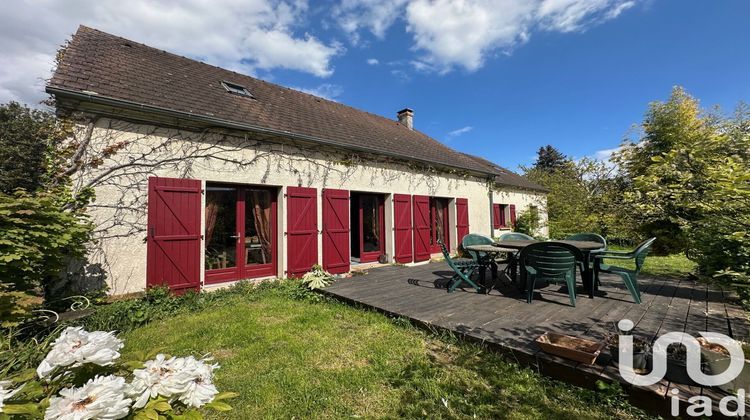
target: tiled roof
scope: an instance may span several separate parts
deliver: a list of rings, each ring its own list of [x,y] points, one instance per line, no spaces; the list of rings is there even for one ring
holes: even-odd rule
[[[525,177],[508,170],[488,160],[480,157],[468,154],[463,154],[466,156],[474,160],[485,167],[489,171],[495,175],[495,183],[500,185],[514,187],[522,189],[528,189],[543,192],[548,192],[547,188],[532,181]]]
[[[361,150],[489,174],[496,173],[477,160],[454,150],[416,130],[411,130],[396,121],[355,109],[345,105],[170,53],[81,25],[68,45],[48,86],[48,91],[60,95],[73,93],[86,94],[94,100],[111,100],[132,104],[144,105],[153,110],[161,110],[222,121],[249,127],[257,127],[274,132],[319,141],[336,146]],[[227,92],[221,85],[222,80],[246,87],[254,99]]]

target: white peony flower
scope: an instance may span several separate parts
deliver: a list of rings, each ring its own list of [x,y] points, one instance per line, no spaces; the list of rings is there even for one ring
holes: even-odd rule
[[[211,401],[218,392],[212,382],[214,369],[219,366],[206,364],[207,359],[198,360],[191,356],[183,358],[167,358],[162,354],[158,354],[154,360],[146,362],[144,369],[138,369],[133,372],[134,378],[130,386],[129,395],[135,398],[134,408],[140,408],[146,405],[150,399],[160,395],[168,398],[172,401],[178,400],[189,406],[199,407]]]
[[[14,390],[10,389],[11,381],[0,381],[0,413],[3,413],[4,402],[12,397],[22,389],[20,387]]]
[[[79,327],[68,327],[53,344],[52,349],[41,363],[37,369],[37,373],[40,378],[46,377],[57,367],[71,366],[76,367],[86,363],[92,363],[102,366],[111,365],[115,359],[120,357],[119,351],[123,346],[123,341],[114,336],[114,332],[106,332],[100,331],[88,332]]]
[[[219,368],[219,364],[209,364],[205,362],[208,360],[196,360],[193,356],[186,359],[186,367],[191,373],[194,379],[188,385],[186,391],[177,399],[188,406],[199,407],[211,402],[218,393],[217,387],[213,384],[213,370]]]
[[[124,378],[112,375],[107,376],[97,376],[90,380],[80,388],[66,388],[60,391],[60,396],[52,397],[49,406],[45,412],[45,419],[75,420],[96,419],[118,419],[126,417],[130,411],[132,400],[125,395],[126,385]]]

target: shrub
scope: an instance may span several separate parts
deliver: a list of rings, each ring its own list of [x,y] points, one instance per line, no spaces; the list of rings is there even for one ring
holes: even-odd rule
[[[535,208],[530,208],[520,213],[516,220],[514,227],[514,231],[525,234],[531,236],[537,236],[540,225],[540,220],[538,212]]]
[[[22,295],[43,295],[42,291],[60,275],[72,258],[82,258],[85,253],[85,246],[90,236],[91,226],[83,217],[77,214],[61,210],[57,194],[38,194],[34,197],[20,190],[12,195],[0,194],[0,285],[0,299],[14,306],[13,312],[17,313],[24,308],[20,303],[24,299]]]
[[[49,171],[48,165],[51,163],[49,157],[51,151],[72,133],[72,125],[56,118],[53,113],[41,110],[33,110],[14,102],[0,105],[0,192],[10,194],[19,188],[32,192],[39,189]]]

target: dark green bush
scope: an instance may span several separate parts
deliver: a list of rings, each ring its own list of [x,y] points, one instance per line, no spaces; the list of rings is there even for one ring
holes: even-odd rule
[[[540,227],[540,219],[537,208],[529,208],[521,213],[517,218],[514,227],[514,231],[528,235],[533,237],[537,236],[538,230]]]
[[[10,316],[18,317],[23,309],[22,301],[29,295],[42,296],[44,290],[50,283],[54,282],[72,259],[84,257],[86,244],[90,238],[91,226],[83,217],[75,213],[62,210],[56,194],[39,194],[32,196],[20,190],[12,195],[0,194],[0,287],[0,300],[7,311],[0,311],[0,324],[6,325]]]

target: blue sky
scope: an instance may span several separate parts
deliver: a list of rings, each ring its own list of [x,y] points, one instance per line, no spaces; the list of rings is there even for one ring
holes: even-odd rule
[[[573,157],[604,156],[603,151],[615,148],[640,120],[650,101],[666,99],[673,85],[682,85],[707,106],[717,104],[730,111],[739,100],[750,100],[750,2],[738,0],[711,2],[692,0],[490,0],[466,1],[344,0],[333,2],[255,0],[222,2],[194,0],[180,3],[138,0],[122,5],[73,0],[63,7],[55,1],[27,2],[0,19],[0,49],[7,52],[5,70],[0,69],[0,103],[11,99],[34,103],[41,98],[42,78],[47,77],[53,51],[80,23],[289,86],[321,94],[348,105],[391,118],[404,106],[415,110],[415,127],[459,150],[484,156],[511,169],[532,162],[538,148],[549,143]]]

